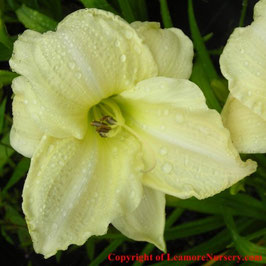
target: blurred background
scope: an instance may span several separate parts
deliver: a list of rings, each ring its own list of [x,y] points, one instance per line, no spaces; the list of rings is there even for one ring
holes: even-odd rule
[[[82,247],[72,246],[66,251],[57,253],[57,255],[47,260],[33,251],[31,240],[28,233],[21,207],[21,197],[24,181],[30,164],[30,160],[21,156],[10,147],[9,140],[9,133],[12,123],[12,91],[10,85],[16,74],[10,72],[8,61],[12,53],[12,46],[18,35],[28,28],[41,32],[55,29],[57,23],[70,13],[76,10],[86,7],[94,7],[110,10],[122,16],[129,22],[136,20],[161,22],[162,27],[168,27],[172,25],[181,29],[193,39],[195,47],[195,64],[191,79],[200,86],[204,93],[206,89],[211,89],[222,107],[228,94],[226,81],[222,77],[219,70],[218,60],[226,41],[235,27],[247,25],[251,23],[253,15],[253,8],[257,0],[195,0],[191,1],[185,0],[174,1],[152,0],[84,0],[80,1],[50,0],[0,0],[0,261],[1,265],[106,265],[113,264],[106,259],[110,251],[119,254],[162,254],[153,245],[129,240],[111,226],[107,235],[99,237],[92,237]],[[222,254],[261,255],[266,264],[266,249],[265,244],[266,228],[266,195],[266,158],[262,155],[242,155],[244,159],[251,158],[259,163],[258,171],[250,177],[248,177],[228,190],[208,199],[200,201],[195,199],[179,200],[168,196],[166,209],[167,217],[165,236],[168,252],[172,254]],[[218,75],[210,77],[207,69],[203,67],[207,56]],[[206,99],[210,108],[219,109]],[[171,262],[162,262],[155,265],[171,265]],[[179,265],[188,265],[194,262],[180,262]],[[194,9],[188,9],[189,2],[193,4]],[[255,265],[255,262],[242,262],[248,265]],[[213,262],[205,265],[222,264],[219,262]],[[203,44],[204,52],[197,44]],[[202,261],[193,265],[203,265]],[[228,261],[228,265],[236,265]],[[206,54],[202,60],[202,53]],[[195,17],[196,24],[192,22]],[[146,262],[145,265],[154,263]]]

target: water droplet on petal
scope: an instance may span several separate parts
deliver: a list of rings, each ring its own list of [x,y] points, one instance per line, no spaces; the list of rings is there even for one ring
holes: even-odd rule
[[[126,55],[122,54],[124,55],[121,55],[120,60],[121,62],[125,62],[126,60]]]
[[[120,41],[118,40],[115,41],[115,46],[118,47],[120,46]]]
[[[172,164],[167,162],[168,163],[163,164],[162,169],[163,172],[167,174],[169,174],[172,170],[173,169]]]
[[[130,197],[133,198],[134,198],[136,193],[135,192],[133,189],[130,194]]]
[[[166,147],[161,147],[160,152],[161,155],[166,155],[167,153],[168,152]]]
[[[133,33],[130,31],[126,31],[126,35],[125,33],[127,39],[131,39],[133,37]]]
[[[139,46],[137,44],[136,46],[135,44],[134,49],[136,52],[136,53],[140,54],[141,52],[141,50]]]

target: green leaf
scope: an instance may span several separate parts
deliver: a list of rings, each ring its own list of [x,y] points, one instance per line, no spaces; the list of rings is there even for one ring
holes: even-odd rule
[[[262,202],[246,194],[240,193],[236,195],[231,195],[227,191],[219,194],[213,197],[202,200],[198,200],[194,198],[189,199],[185,200],[175,199],[177,198],[167,196],[167,206],[174,206],[184,208],[195,211],[204,213],[219,214],[223,214],[223,210],[222,206],[228,207],[232,212],[235,215],[250,217],[260,220],[266,221],[266,211],[265,207]]]
[[[107,0],[81,0],[81,1],[84,6],[84,7],[89,8],[96,8],[101,9],[112,12],[112,13],[117,14],[118,14],[116,10],[113,8],[111,4],[109,4]]]
[[[165,233],[165,237],[167,240],[171,240],[183,238],[207,232],[220,228],[224,226],[224,222],[221,216],[211,216],[213,217],[209,217],[194,221],[185,223],[172,228],[166,230]]]
[[[178,219],[180,217],[184,211],[184,209],[180,208],[176,208],[170,215],[167,219],[165,224],[165,228],[170,228]]]
[[[12,50],[10,49],[9,49],[1,43],[0,44],[0,61],[8,61],[10,58],[12,54]]]
[[[61,259],[62,253],[62,251],[58,251],[55,256],[56,256],[56,261],[59,265]]]
[[[121,239],[118,240],[112,241],[96,258],[96,259],[91,262],[90,265],[91,266],[95,266],[100,264],[105,261],[109,253],[110,254],[112,252],[125,241]]]
[[[135,6],[137,10],[138,15],[138,19],[142,21],[147,21],[148,19],[148,14],[147,9],[146,0],[133,0],[135,4]]]
[[[5,4],[4,0],[0,0],[0,16],[2,11],[3,12],[5,8]]]
[[[0,82],[5,86],[11,84],[13,79],[19,75],[15,73],[10,71],[4,70],[0,70]]]
[[[209,108],[211,108],[216,109],[220,111],[221,109],[220,105],[216,104],[216,99],[213,91],[208,78],[203,68],[202,64],[199,59],[200,58],[196,58],[195,62],[193,65],[192,74],[190,78],[190,80],[199,86],[203,93],[206,99],[206,102]],[[214,99],[215,97],[215,101]]]
[[[241,191],[245,191],[245,180],[241,180],[235,184],[234,185],[230,187],[230,192],[232,195],[236,195],[237,194]]]
[[[88,257],[91,260],[93,260],[95,252],[95,239],[92,237],[90,238],[86,241],[86,244],[85,244]]]
[[[240,236],[237,231],[237,227],[234,222],[233,217],[230,210],[226,208],[225,207],[224,214],[224,219],[228,228],[231,232],[235,247],[239,253],[243,256],[252,256],[260,259],[259,260],[255,262],[259,263],[266,263],[266,248],[263,247],[255,244],[251,242],[244,237]]]
[[[160,7],[161,15],[163,22],[163,24],[165,28],[169,28],[173,27],[173,25],[172,21],[168,7],[167,0],[160,0]]]
[[[248,4],[248,0],[242,0],[242,7],[239,23],[239,27],[242,27],[244,24],[244,22],[246,15],[247,8]]]
[[[26,226],[25,220],[24,219],[15,208],[14,208],[9,205],[5,205],[6,212],[5,215],[5,220],[7,220],[11,222],[11,223],[15,225]]]
[[[0,171],[1,173],[1,168],[9,161],[9,157],[14,153],[14,151],[11,147],[9,148],[10,145],[9,140],[9,133],[2,138],[0,145]]]
[[[36,10],[30,8],[25,5],[23,5],[18,9],[17,8],[16,13],[19,20],[25,27],[42,33],[47,31],[50,30],[55,30],[56,26],[57,26],[57,22],[51,18],[43,14]]]
[[[214,254],[225,250],[226,246],[230,243],[231,239],[231,237],[230,232],[226,229],[225,229],[220,232],[210,239],[183,252],[179,255],[199,255]],[[253,221],[252,219],[239,219],[237,222],[237,226],[240,232],[246,229]],[[152,264],[157,266],[168,265],[176,265],[177,262],[173,262],[165,261],[163,262],[154,264]],[[179,260],[178,265],[187,265],[195,263],[192,261],[180,261]]]
[[[5,99],[1,102],[0,107],[0,135],[3,132],[4,124],[5,113],[6,105],[7,98],[3,98]],[[1,80],[0,81],[3,84]]]
[[[130,23],[136,20],[136,18],[133,11],[129,0],[117,0],[123,16],[125,20],[126,20]]]
[[[14,242],[11,238],[6,232],[6,231],[2,225],[1,230],[1,234],[6,241],[12,245],[16,244]]]
[[[12,50],[13,44],[11,40],[11,39],[8,34],[3,20],[1,16],[0,17],[0,41],[7,49]]]
[[[5,193],[18,182],[19,182],[19,180],[25,176],[29,168],[30,164],[30,159],[26,158],[22,158],[20,162],[18,164],[14,170],[12,175],[5,187],[4,186],[3,193]]]
[[[228,86],[228,84],[226,80],[224,79],[213,79],[211,82],[211,87],[213,90],[217,98],[224,104],[225,103],[229,93]]]
[[[218,75],[212,62],[206,47],[203,39],[200,33],[195,17],[193,7],[192,0],[188,0],[188,12],[190,29],[194,45],[198,55],[199,59],[199,61],[202,65],[203,69],[206,74],[207,78],[208,76],[209,83],[214,79],[218,79]],[[206,90],[208,90],[207,96],[206,96],[208,100],[215,109],[220,112],[221,108],[220,104],[211,88],[206,86]]]
[[[59,21],[62,19],[62,5],[61,0],[47,0],[42,2],[42,4],[46,6],[45,11],[47,10],[47,12],[46,14],[54,18]]]

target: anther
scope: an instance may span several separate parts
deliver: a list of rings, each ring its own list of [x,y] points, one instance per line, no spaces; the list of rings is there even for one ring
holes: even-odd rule
[[[101,137],[107,137],[107,135],[106,134],[112,129],[111,126],[116,124],[117,121],[113,118],[110,116],[105,116],[101,118],[100,121],[93,121],[89,124],[92,126],[96,127],[96,131],[98,132]]]
[[[113,117],[109,116],[105,116],[103,117],[99,120],[104,121],[105,121],[109,124],[111,125],[115,125],[117,122]]]

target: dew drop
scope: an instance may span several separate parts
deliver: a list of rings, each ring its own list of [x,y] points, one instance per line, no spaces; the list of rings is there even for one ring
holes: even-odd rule
[[[121,55],[120,60],[121,62],[125,62],[126,60],[126,55],[122,54],[124,55]]]
[[[248,66],[249,64],[246,60],[244,63],[245,66]]]
[[[181,123],[184,121],[184,118],[182,114],[176,114],[175,118],[176,120],[176,122]]]
[[[133,33],[131,31],[127,31],[126,34],[125,34],[127,39],[131,39],[133,37]]]
[[[161,155],[166,155],[167,153],[168,152],[166,147],[161,147],[160,152]]]
[[[115,41],[115,46],[118,47],[120,46],[120,41],[118,40]]]
[[[134,190],[132,190],[130,194],[131,199],[132,198],[135,198],[135,194],[136,194]]]
[[[139,46],[135,45],[134,48],[134,49],[136,52],[136,53],[140,54],[141,52],[141,50]]]
[[[168,174],[172,171],[172,167],[173,168],[171,163],[165,163],[164,165],[163,163],[162,170],[163,172],[167,174]]]

